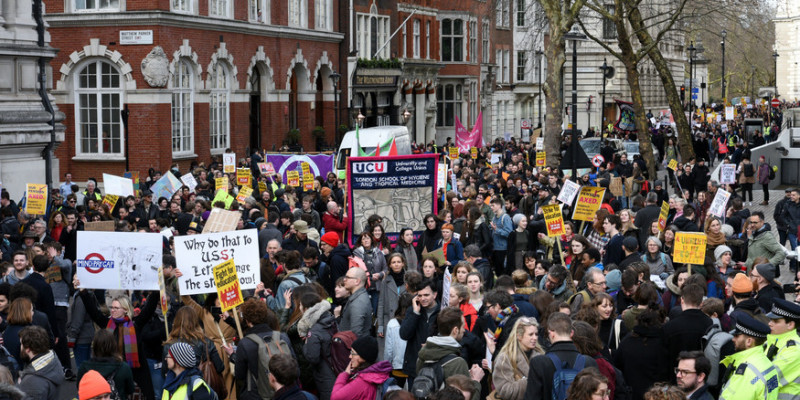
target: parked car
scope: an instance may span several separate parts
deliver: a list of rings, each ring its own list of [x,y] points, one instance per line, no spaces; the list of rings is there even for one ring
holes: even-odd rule
[[[629,161],[634,159],[634,155],[640,155],[639,145],[639,141],[625,141],[621,143],[622,147],[621,152],[627,153]],[[659,159],[660,154],[658,149],[654,146],[652,146],[653,151],[656,162]]]

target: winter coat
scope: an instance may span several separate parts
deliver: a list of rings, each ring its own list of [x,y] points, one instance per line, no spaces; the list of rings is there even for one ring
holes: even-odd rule
[[[676,368],[678,363],[677,359],[680,351],[687,351],[702,350],[701,345],[701,341],[707,330],[712,324],[712,320],[699,309],[688,309],[683,311],[676,317],[663,325],[664,339],[669,353],[670,368]]]
[[[484,218],[482,215],[475,223],[473,230],[467,237],[466,240],[462,240],[463,247],[473,244],[477,245],[481,252],[483,258],[490,258],[493,249],[492,236],[491,230],[489,224],[486,223]],[[463,235],[461,239],[465,239]]]
[[[762,310],[757,300],[753,297],[741,301],[735,305],[733,311],[730,312],[730,316],[735,322],[741,315],[745,314],[767,325],[769,323],[769,319]]]
[[[532,400],[549,399],[553,398],[552,391],[554,382],[553,377],[556,371],[556,368],[551,359],[546,355],[539,355],[531,359],[528,370],[529,372],[524,398],[526,400]],[[554,354],[563,362],[572,367],[575,363],[577,358],[580,354],[572,341],[559,341],[551,345],[548,352]],[[597,368],[597,364],[592,357],[584,356],[585,362],[585,368],[593,367]]]
[[[383,288],[383,277],[387,274],[388,268],[385,257],[377,245],[367,250],[362,246],[361,246],[353,250],[353,256],[357,257],[363,260],[365,265],[367,268],[367,279],[372,283],[369,289],[370,292],[377,291],[381,291]],[[381,274],[380,278],[376,280],[372,278],[372,274],[376,273]]]
[[[205,337],[211,340],[214,344],[217,353],[220,357],[224,366],[224,370],[222,374],[225,380],[226,387],[230,387],[233,381],[233,374],[231,370],[228,353],[223,348],[223,339],[226,343],[231,342],[237,335],[235,327],[231,326],[223,320],[216,321],[211,313],[197,303],[189,296],[181,296],[183,304],[193,309],[200,316]]]
[[[781,286],[775,282],[771,282],[765,287],[759,290],[756,295],[755,298],[763,312],[766,313],[771,312],[773,304],[773,300],[777,298],[782,299],[785,297]]]
[[[470,377],[469,368],[468,364],[461,356],[461,345],[451,336],[433,336],[427,339],[426,345],[419,351],[419,356],[416,360],[416,369],[418,373],[423,368],[426,363],[436,362],[451,354],[457,356],[442,365],[443,376],[446,380],[449,376],[460,375]],[[475,390],[471,400],[478,400],[480,393],[480,384],[476,381],[471,381]]]
[[[298,332],[300,336],[306,338],[303,348],[303,354],[307,361],[314,367],[314,380],[319,391],[321,400],[330,398],[336,378],[327,360],[330,355],[330,349],[332,337],[331,329],[335,324],[335,319],[331,311],[331,304],[323,300],[305,311],[298,324]]]
[[[515,229],[508,235],[508,243],[506,264],[510,270],[512,268],[521,268],[525,265],[517,265],[516,253],[521,252],[526,253],[534,250],[538,240],[537,235],[533,234],[530,230],[526,229],[521,232]],[[517,248],[516,240],[518,235],[522,235],[527,237],[525,248]]]
[[[657,382],[666,382],[671,380],[672,374],[670,368],[669,353],[665,344],[661,327],[649,327],[635,326],[632,334],[623,339],[613,357],[613,364],[620,370],[631,387],[634,399],[641,399],[646,391]]]
[[[390,274],[387,274],[383,281],[384,285],[383,289],[380,293],[379,296],[377,316],[377,333],[380,334],[385,332],[386,325],[395,317],[395,313],[399,305],[400,296],[406,291],[405,284],[398,288],[395,281]]]
[[[783,210],[782,221],[786,223],[788,233],[796,235],[798,231],[798,225],[800,225],[800,203],[796,203],[790,200],[787,200]]]
[[[653,258],[650,253],[644,254],[642,256],[642,260],[647,264],[650,269],[650,275],[660,275],[661,273],[665,273],[670,274],[674,273],[674,268],[670,256],[660,251],[657,256]]]
[[[60,387],[64,382],[64,373],[61,364],[52,349],[46,353],[40,354],[34,357],[32,361],[20,373],[20,380],[18,386],[29,398],[39,400],[58,400]],[[35,364],[38,368],[34,369]]]
[[[765,185],[770,183],[769,174],[770,169],[771,167],[766,163],[760,163],[758,167],[757,178],[758,183]]]
[[[270,341],[273,331],[267,324],[258,324],[247,329],[244,333],[245,337],[240,340],[234,356],[233,356],[236,385],[238,392],[237,398],[242,398],[243,393],[256,393],[256,388],[254,384],[251,392],[247,392],[247,381],[249,377],[264,378],[258,376],[258,344],[246,336],[252,333],[257,335],[262,338],[267,337]],[[288,344],[292,343],[285,333],[281,333],[281,339]],[[293,353],[291,357],[296,357]],[[289,346],[292,352],[291,346]]]
[[[15,386],[8,384],[4,383],[0,383],[0,400],[22,400],[25,398],[26,394],[21,390]]]
[[[777,242],[775,236],[765,227],[761,227],[763,228],[756,232],[748,239],[748,256],[745,264],[749,273],[753,266],[755,259],[761,257],[768,259],[771,264],[775,266],[780,266],[786,257],[783,246]]]
[[[738,182],[740,184],[754,184],[756,180],[756,176],[757,174],[756,170],[756,166],[751,163],[741,163],[737,171],[739,173]],[[748,177],[745,172],[746,167],[748,169],[752,169],[753,175]]]
[[[398,242],[397,246],[395,247],[395,251],[399,252],[405,256],[407,264],[407,270],[411,271],[415,271],[419,269],[419,261],[417,257],[416,249],[411,245],[405,245]]]
[[[400,338],[407,342],[403,367],[403,372],[412,377],[416,376],[416,369],[415,360],[417,360],[420,349],[430,336],[435,336],[437,331],[436,326],[436,319],[440,310],[439,304],[434,304],[432,308],[428,309],[421,309],[419,314],[414,312],[413,308],[409,308],[400,326]]]
[[[370,335],[370,330],[372,323],[372,307],[369,295],[365,288],[359,288],[349,297],[342,311],[342,318],[339,327],[339,331],[352,331],[358,337]]]
[[[389,376],[392,370],[391,364],[387,361],[381,361],[353,374],[347,372],[343,372],[338,375],[334,385],[331,400],[375,400],[378,385],[382,384]]]
[[[529,371],[529,364],[532,358],[540,354],[532,351],[529,357],[518,348],[517,354],[515,355],[516,371],[512,366],[510,357],[506,353],[501,352],[493,364],[493,370],[492,374],[493,382],[496,392],[497,398],[512,400],[522,400],[524,396],[527,385],[527,378]]]
[[[396,318],[389,321],[386,327],[385,334],[385,342],[383,359],[391,362],[394,370],[402,370],[407,343],[406,341],[399,336],[400,324]]]
[[[442,248],[446,251],[446,261],[450,262],[451,269],[460,261],[464,260],[463,246],[461,242],[455,238],[451,238],[451,241],[447,245],[446,249],[443,248],[444,244],[443,239],[439,240],[437,244],[437,249]]]
[[[340,244],[334,248],[327,257],[321,257],[321,261],[326,262],[331,270],[331,278],[329,282],[324,279],[320,282],[328,293],[334,293],[335,285],[336,280],[340,277],[345,276],[349,266],[348,258],[351,254],[349,249],[345,244]]]
[[[441,232],[438,226],[434,229],[425,229],[419,238],[417,242],[416,251],[418,260],[422,260],[423,256],[421,255],[424,253],[430,252],[436,249],[437,243],[442,239]]]
[[[487,257],[484,257],[477,260],[473,263],[473,267],[482,275],[485,289],[490,291],[493,287],[494,281],[494,275]]]
[[[94,338],[95,331],[93,322],[89,316],[78,292],[76,292],[73,297],[73,302],[68,325],[66,327],[68,338],[78,344],[91,344]]]
[[[126,362],[111,358],[91,358],[80,365],[77,375],[77,380],[79,383],[84,374],[90,370],[94,370],[101,374],[104,378],[109,379],[113,373],[114,379],[115,387],[121,398],[126,399],[134,393],[134,382],[131,369]]]

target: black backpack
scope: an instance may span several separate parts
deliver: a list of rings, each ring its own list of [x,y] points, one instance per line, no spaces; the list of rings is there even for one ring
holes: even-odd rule
[[[753,177],[755,173],[753,165],[750,163],[748,164],[744,164],[743,168],[743,172],[745,177]]]
[[[114,381],[116,373],[118,372],[120,367],[118,366],[106,380],[111,390],[110,397],[111,400],[122,400],[122,398],[119,394],[115,387],[115,381]]]
[[[411,390],[416,399],[427,399],[439,390],[444,387],[444,380],[443,365],[459,357],[453,354],[449,354],[436,362],[426,361],[418,372],[416,377],[413,382]]]
[[[768,166],[768,172],[769,170],[768,179],[770,180],[774,180],[776,177],[776,170],[775,172],[776,167]]]

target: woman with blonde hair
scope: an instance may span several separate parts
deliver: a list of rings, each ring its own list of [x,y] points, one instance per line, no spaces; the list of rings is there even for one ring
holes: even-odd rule
[[[225,368],[223,362],[217,349],[209,339],[205,335],[200,325],[200,318],[197,312],[192,308],[188,306],[184,306],[176,311],[168,341],[164,343],[162,353],[165,358],[172,344],[179,342],[184,342],[191,345],[194,349],[196,357],[196,366],[203,362],[210,360],[213,364],[217,374],[222,374]],[[165,376],[168,370],[166,363],[162,363],[162,372]]]
[[[529,370],[530,360],[535,356],[544,354],[544,350],[537,343],[539,325],[534,317],[521,317],[515,323],[504,346],[500,351],[494,363],[493,379],[496,397],[507,400],[520,400],[524,398]],[[493,353],[493,341],[488,341],[487,345]]]

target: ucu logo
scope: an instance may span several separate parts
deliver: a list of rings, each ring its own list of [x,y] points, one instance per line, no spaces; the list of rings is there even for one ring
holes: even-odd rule
[[[386,172],[387,168],[387,162],[357,162],[353,163],[353,167],[356,173],[367,174],[371,174],[382,173]]]

